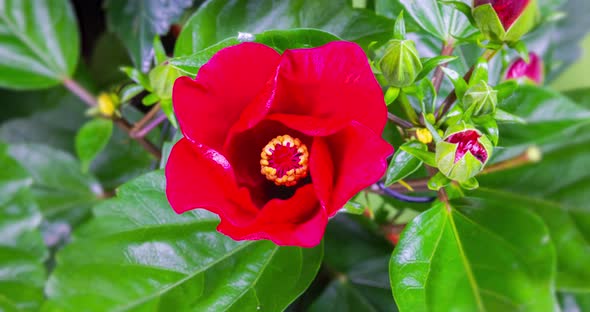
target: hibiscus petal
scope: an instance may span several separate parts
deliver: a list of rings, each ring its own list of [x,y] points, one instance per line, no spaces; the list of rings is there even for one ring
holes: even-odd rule
[[[269,201],[259,214],[255,221],[246,227],[236,226],[222,220],[217,229],[221,232],[231,237],[236,240],[249,240],[268,239],[279,245],[313,247],[320,243],[328,221],[325,210],[320,207],[312,185],[307,185],[298,189],[292,197],[286,200],[277,199]]]
[[[373,74],[365,54],[357,44],[349,42],[333,42],[317,48],[290,50],[285,51],[279,66],[275,99],[270,113],[289,114],[314,117],[319,119],[357,121],[379,134],[383,131],[387,117],[382,91]]]
[[[238,189],[231,166],[223,156],[214,150],[202,145],[196,145],[183,138],[174,145],[167,163],[165,172],[167,181],[166,190],[166,195],[172,207],[177,213],[181,213],[198,208],[206,209],[221,216],[229,222],[237,224],[249,224],[255,217],[258,211],[252,204],[246,189]]]
[[[310,169],[312,177],[322,203],[328,202],[326,209],[329,217],[334,215],[349,200],[356,194],[365,188],[378,181],[384,174],[387,168],[387,159],[393,152],[392,146],[369,128],[357,122],[352,122],[349,126],[335,134],[325,138],[333,165],[333,180],[331,181],[328,175],[329,171],[320,162],[327,163],[326,159],[318,161],[312,157],[326,158],[325,151],[321,153],[312,150]],[[326,184],[333,183],[330,199],[326,199],[327,190],[331,188]]]
[[[255,43],[244,43],[223,49],[213,56],[210,61],[201,67],[194,81],[188,77],[181,77],[176,80],[173,90],[173,106],[183,134],[191,141],[204,144],[216,150],[221,151],[228,132],[231,127],[240,117],[244,108],[258,96],[275,73],[281,56],[275,51],[267,46]]]

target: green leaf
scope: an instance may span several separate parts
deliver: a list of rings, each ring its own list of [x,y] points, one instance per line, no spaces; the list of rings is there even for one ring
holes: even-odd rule
[[[127,311],[156,310],[163,306],[174,311],[194,310],[199,311],[281,311],[307,288],[315,276],[322,258],[323,246],[312,249],[278,246],[269,241],[257,241],[237,242],[217,232],[218,217],[203,210],[193,210],[178,216],[168,204],[165,193],[165,179],[162,172],[153,172],[127,183],[118,190],[118,197],[104,202],[94,209],[95,219],[75,233],[73,241],[58,253],[56,268],[46,286],[46,292],[53,306],[69,310],[101,311],[110,310]],[[86,287],[91,280],[93,288]]]
[[[132,67],[123,66],[123,67],[119,68],[132,80],[143,87],[145,89],[149,91],[151,91],[151,84],[150,84],[148,75]]]
[[[97,90],[105,90],[126,80],[126,75],[120,69],[121,66],[131,66],[131,60],[126,49],[118,38],[113,33],[105,32],[95,41],[88,65],[88,75],[92,77],[92,81],[96,84]]]
[[[517,116],[500,109],[496,109],[496,112],[494,117],[498,122],[513,123],[521,123],[523,124],[527,122],[523,119]]]
[[[321,46],[332,41],[340,40],[338,37],[326,32],[314,29],[292,29],[290,30],[272,30],[249,36],[248,41],[258,42],[272,47],[281,53],[286,49],[305,48]],[[174,67],[181,71],[186,75],[195,76],[201,66],[208,62],[210,58],[220,50],[226,47],[236,45],[242,41],[237,37],[230,37],[196,53],[186,56],[170,59],[169,63]]]
[[[462,206],[450,209],[439,203],[412,221],[405,229],[393,253],[390,264],[390,275],[394,296],[401,311],[413,311],[509,311],[520,309],[531,311],[552,311],[556,304],[553,289],[555,251],[546,228],[541,219],[529,211],[501,205]],[[450,296],[449,287],[453,290]]]
[[[421,146],[417,148],[411,145],[407,145],[403,144],[405,145],[400,146],[400,150],[402,150],[411,155],[412,155],[421,161],[432,167],[436,167],[435,154],[426,150]]]
[[[102,189],[99,183],[93,176],[81,172],[80,165],[71,155],[44,145],[22,143],[9,145],[8,152],[20,165],[26,169],[33,179],[32,193],[44,217],[51,221],[58,220],[65,220],[73,226],[88,218],[90,207],[97,202],[102,194]]]
[[[335,311],[393,311],[395,304],[391,295],[391,290],[388,277],[388,262],[392,248],[391,243],[387,242],[382,236],[378,235],[361,222],[367,218],[361,216],[345,215],[340,214],[331,220],[327,228],[325,238],[325,248],[324,273],[330,274],[333,279],[327,286],[307,311],[314,312]]]
[[[0,268],[0,299],[0,310],[13,311],[35,311],[39,310],[43,298],[43,290],[46,274],[43,262],[47,256],[47,251],[38,228],[41,222],[41,216],[31,195],[29,189],[32,180],[24,169],[13,159],[7,153],[6,145],[0,143],[0,167],[3,171],[0,177]]]
[[[386,175],[385,185],[389,186],[417,171],[423,164],[422,160],[404,150],[403,147],[410,147],[419,150],[427,151],[428,149],[426,145],[417,141],[412,141],[403,144],[395,153],[389,164],[389,166]]]
[[[398,1],[405,7],[407,13],[426,31],[441,40],[446,41],[453,39],[453,37],[465,37],[476,31],[470,24],[468,20],[459,10],[444,4],[439,4],[437,0],[422,0],[418,1],[412,0],[402,0]]]
[[[141,72],[146,72],[150,67],[154,53],[153,48],[153,40],[156,35],[162,35],[167,33],[171,24],[177,21],[187,8],[192,5],[193,0],[109,0],[104,4],[107,17],[107,26],[110,31],[115,33],[127,47],[134,64]]]
[[[393,34],[393,39],[401,40],[405,40],[406,38],[406,28],[404,19],[403,15],[403,11],[401,11],[396,20],[394,25]]]
[[[529,86],[521,88],[503,107],[507,112],[523,117],[528,124],[501,124],[500,130],[502,134],[494,161],[499,161],[513,157],[523,152],[529,146],[538,145],[544,154],[541,162],[485,175],[477,176],[481,187],[470,196],[489,203],[514,206],[520,209],[527,209],[537,214],[545,221],[552,239],[558,251],[556,285],[561,290],[590,291],[590,268],[585,264],[590,263],[590,211],[589,207],[590,195],[587,191],[590,181],[588,172],[590,147],[590,101],[581,106],[554,92]]]
[[[437,67],[452,61],[456,60],[458,58],[455,56],[437,56],[430,58],[425,61],[423,61],[423,68],[416,78],[416,82],[424,78]]]
[[[393,21],[384,17],[378,16],[373,12],[365,9],[353,9],[347,0],[324,1],[306,0],[253,0],[228,2],[224,0],[209,0],[188,20],[178,38],[175,48],[174,56],[184,56],[193,54],[227,38],[236,36],[237,32],[255,34],[270,30],[279,30],[297,28],[316,28],[333,34],[348,41],[354,41],[366,47],[374,40],[383,43],[390,39],[393,26]]]
[[[445,75],[450,79],[452,83],[455,88],[455,95],[456,93],[458,99],[461,99],[467,90],[468,88],[467,82],[455,71],[451,69],[445,67],[441,67]]]
[[[472,26],[477,27],[475,20],[472,14],[472,7],[464,2],[460,1],[447,1],[439,0],[440,3],[454,7],[454,8],[462,13],[469,21]]]
[[[440,172],[438,172],[428,180],[428,187],[430,190],[437,191],[451,183],[451,180],[445,176],[445,175]]]
[[[484,58],[479,58],[476,64],[475,63],[474,69],[470,78],[468,86],[469,88],[474,86],[481,82],[483,82],[487,84],[489,79],[488,68],[488,64],[486,59]]]
[[[76,136],[76,153],[81,162],[83,172],[88,172],[89,165],[92,161],[106,146],[111,137],[113,128],[113,123],[111,120],[103,119],[94,119],[83,125]]]
[[[2,53],[0,59],[0,86],[16,89],[37,89],[53,86],[72,76],[77,64],[79,56],[79,37],[77,23],[69,1],[65,0],[41,0],[35,1],[5,0],[0,3],[0,40],[2,44]]]

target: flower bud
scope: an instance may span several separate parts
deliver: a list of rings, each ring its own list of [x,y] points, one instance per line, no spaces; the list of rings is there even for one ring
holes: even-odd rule
[[[495,90],[484,81],[479,82],[467,90],[464,96],[462,101],[464,110],[467,112],[470,111],[472,116],[476,116],[477,117],[485,115],[492,114],[495,112],[498,100],[497,99],[497,91]]]
[[[523,83],[527,82],[532,83],[538,85],[542,85],[544,78],[544,67],[542,59],[534,53],[529,53],[529,62],[527,63],[524,59],[520,58],[512,63],[509,67],[506,73],[505,78],[507,80],[513,79],[519,81],[519,83]]]
[[[427,128],[418,128],[415,133],[417,138],[421,143],[428,144],[432,142],[433,140],[432,134],[430,132]]]
[[[491,155],[492,149],[492,144],[488,138],[475,128],[463,125],[459,125],[448,128],[443,139],[436,145],[436,155],[435,157],[438,168],[442,174],[451,179],[460,182],[465,182],[479,173],[487,162]]]
[[[522,36],[530,31],[536,24],[539,14],[537,0],[474,0],[473,16],[479,28],[486,37],[492,41],[501,42],[514,42],[519,41]]]
[[[397,88],[403,88],[412,85],[422,69],[422,64],[414,42],[410,40],[393,39],[389,41],[385,53],[379,62],[379,66],[384,76],[390,85]]]
[[[113,117],[116,113],[117,106],[119,105],[119,100],[117,94],[111,94],[104,92],[99,95],[97,99],[98,107],[98,111],[102,115],[106,117]]]

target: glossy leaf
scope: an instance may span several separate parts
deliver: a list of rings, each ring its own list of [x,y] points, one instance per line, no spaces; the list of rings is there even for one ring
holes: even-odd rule
[[[420,142],[416,141],[409,141],[411,142],[404,143],[395,153],[389,164],[389,166],[386,175],[385,185],[389,186],[417,171],[422,165],[423,161],[415,156],[405,151],[403,147],[410,147],[419,150],[427,151],[427,146]]]
[[[386,42],[391,36],[391,31],[393,27],[393,21],[384,17],[378,16],[366,9],[354,9],[350,7],[349,2],[344,0],[328,1],[302,0],[255,0],[239,1],[209,0],[201,6],[197,12],[187,21],[179,37],[175,47],[175,56],[184,56],[193,54],[227,38],[233,37],[241,33],[247,33],[254,34],[269,30],[301,28],[316,28],[333,34],[345,40],[354,41],[366,46],[373,41]]]
[[[467,18],[458,10],[453,7],[440,3],[436,0],[422,0],[418,1],[412,0],[400,0],[399,2],[405,7],[406,11],[423,29],[441,40],[449,40],[455,37],[466,37],[475,30],[470,24]],[[464,0],[461,2],[472,4]]]
[[[107,25],[110,31],[114,32],[126,46],[135,65],[141,71],[146,72],[150,67],[154,53],[153,48],[153,40],[156,35],[162,35],[167,33],[171,24],[178,20],[185,10],[192,5],[194,0],[108,0],[105,5],[107,16]]]
[[[321,294],[306,311],[314,312],[367,311],[395,311],[395,304],[391,296],[391,290],[388,279],[388,260],[393,246],[384,239],[362,225],[363,216],[337,215],[328,225],[325,238],[325,265],[330,268],[328,274],[332,274],[333,279],[326,287]]]
[[[82,173],[80,164],[75,160],[73,156],[45,145],[24,143],[9,145],[8,152],[21,166],[25,168],[33,179],[31,191],[44,217],[50,220],[64,220],[73,225],[77,224],[89,216],[89,208],[97,202],[102,194],[102,188],[96,179],[91,175]]]
[[[95,219],[75,233],[74,240],[57,255],[57,266],[46,287],[46,291],[51,301],[51,306],[69,310],[99,311],[112,310],[124,311],[157,310],[162,307],[176,311],[190,310],[201,311],[281,311],[301,293],[306,289],[315,276],[322,258],[323,246],[312,249],[277,246],[269,241],[257,241],[237,242],[217,232],[215,228],[218,223],[216,216],[203,210],[194,210],[178,216],[168,204],[164,191],[165,179],[162,172],[155,172],[143,176],[126,184],[119,189],[117,197],[101,204],[94,209]],[[91,281],[93,288],[89,293],[85,286]]]
[[[111,120],[103,119],[94,119],[83,125],[76,136],[76,153],[81,162],[82,168],[84,172],[87,172],[90,164],[95,157],[104,149],[111,137],[113,127],[113,123]]]
[[[590,101],[581,106],[554,92],[533,87],[523,87],[504,104],[503,109],[525,119],[528,124],[502,124],[500,128],[502,148],[497,149],[495,161],[513,157],[532,145],[538,145],[544,154],[541,162],[478,177],[480,188],[470,195],[486,202],[515,206],[535,212],[544,220],[558,251],[556,284],[558,289],[564,290],[589,291],[590,269],[586,264],[590,262],[590,244],[587,239],[590,234],[590,209],[588,205],[590,199],[587,189],[590,179],[587,169],[590,164],[588,156],[590,143]]]
[[[247,37],[249,41],[261,43],[272,47],[281,53],[287,49],[305,48],[321,46],[332,41],[340,40],[339,38],[329,33],[323,31],[312,29],[292,29],[290,30],[276,30],[266,31],[259,34],[255,34]],[[187,75],[194,76],[197,74],[199,68],[203,65],[216,53],[221,49],[241,43],[243,38],[237,37],[231,37],[215,44],[201,51],[188,56],[174,58],[169,60],[170,65]]]
[[[0,3],[0,40],[2,47],[0,54],[0,86],[16,89],[38,89],[53,86],[72,76],[77,64],[79,55],[79,36],[75,16],[68,0],[41,0],[35,1],[5,0]]]
[[[529,211],[500,205],[477,206],[473,205],[447,208],[442,204],[438,204],[412,221],[403,232],[400,242],[395,249],[390,262],[390,273],[394,297],[401,311],[508,311],[519,309],[534,311],[552,311],[556,303],[553,291],[555,252],[546,228],[541,219]]]
[[[416,78],[416,82],[424,78],[437,67],[444,64],[451,62],[457,59],[457,57],[455,56],[437,56],[430,58],[423,62],[423,68]]]
[[[47,256],[47,251],[38,228],[42,218],[30,193],[29,188],[32,181],[26,170],[7,154],[7,146],[0,143],[0,167],[2,171],[0,178],[0,268],[0,299],[0,311],[37,311],[43,300],[43,290],[46,274],[43,262]]]

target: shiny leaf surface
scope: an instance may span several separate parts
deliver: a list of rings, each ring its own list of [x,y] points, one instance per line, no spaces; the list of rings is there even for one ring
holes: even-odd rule
[[[186,56],[200,51],[224,39],[236,36],[240,33],[247,33],[254,34],[269,30],[300,28],[316,28],[333,34],[346,40],[357,42],[365,46],[374,41],[385,42],[391,35],[393,21],[384,17],[377,16],[369,10],[350,8],[348,1],[343,0],[331,1],[300,0],[259,0],[237,1],[209,0],[201,6],[197,12],[188,20],[179,37],[175,49],[175,56]]]
[[[0,311],[34,311],[38,310],[43,300],[43,287],[45,282],[46,274],[43,262],[47,256],[47,251],[38,228],[42,218],[30,192],[29,187],[32,181],[26,170],[7,154],[7,146],[0,143],[0,167],[3,171],[0,175],[0,269]]]
[[[95,219],[75,233],[73,241],[57,255],[57,266],[46,288],[52,307],[58,307],[67,311],[103,311],[107,310],[128,311],[186,310],[203,311],[281,311],[301,293],[306,289],[315,276],[322,258],[323,246],[312,249],[289,247],[279,247],[268,241],[237,242],[218,233],[215,228],[219,219],[214,215],[202,210],[194,210],[181,215],[176,215],[168,204],[164,191],[165,179],[162,172],[155,172],[143,176],[126,184],[119,189],[117,197],[101,204],[94,209]],[[90,280],[93,286],[92,293],[85,290]]]
[[[32,1],[6,0],[0,2],[0,41],[2,45],[0,52],[0,86],[18,89],[35,89],[44,88],[56,85],[73,74],[79,57],[79,37],[75,16],[68,0],[42,0]]]
[[[553,292],[555,252],[546,228],[541,219],[527,210],[495,205],[470,205],[447,208],[442,204],[438,204],[413,220],[403,232],[400,242],[395,248],[390,264],[390,274],[394,297],[401,311],[509,311],[520,309],[531,311],[552,311],[556,303]]]

